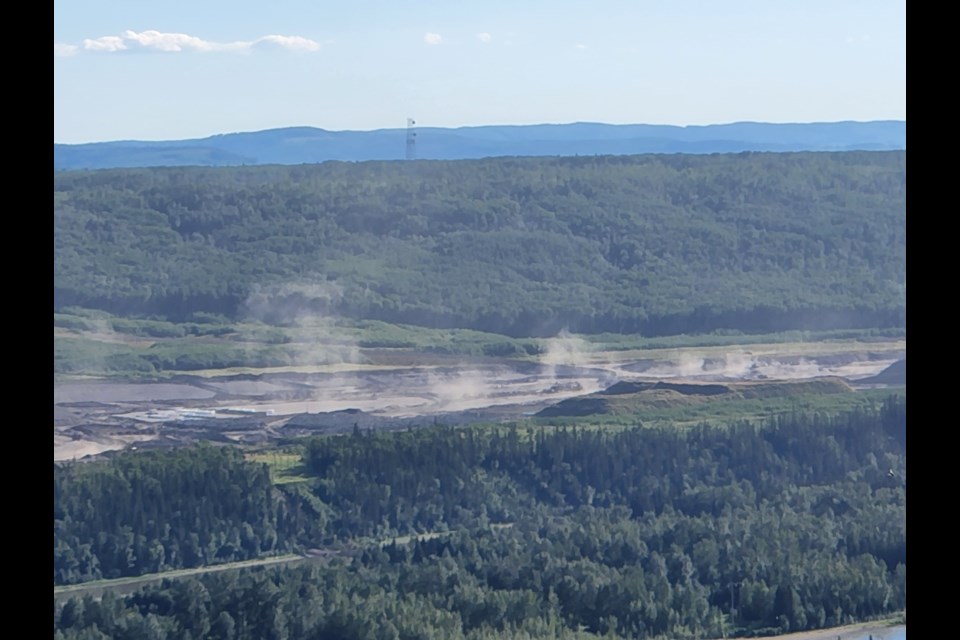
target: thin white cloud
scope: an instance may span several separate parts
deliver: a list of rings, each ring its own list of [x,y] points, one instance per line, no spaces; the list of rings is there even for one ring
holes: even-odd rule
[[[72,45],[63,43],[54,43],[54,57],[67,57],[75,55],[77,52],[78,48],[76,45]]]
[[[171,53],[194,52],[238,52],[247,51],[257,48],[278,48],[292,51],[309,52],[318,51],[321,47],[320,43],[302,36],[266,35],[251,41],[237,41],[225,43],[209,41],[189,34],[160,32],[155,30],[148,30],[140,32],[126,30],[119,36],[104,36],[92,39],[84,39],[82,48],[89,52],[152,51]],[[55,44],[55,55],[71,55],[77,52],[79,47],[67,44]]]
[[[181,52],[186,50],[207,51],[214,50],[218,46],[214,43],[205,41],[197,37],[179,33],[164,33],[152,30],[137,33],[128,29],[121,35],[125,41],[139,45],[144,48],[167,52]]]
[[[585,44],[579,43],[575,45],[575,48],[583,50],[588,48],[589,47]]]
[[[429,33],[429,32],[424,35],[424,42],[429,45],[438,45],[442,43],[442,35],[435,33]]]
[[[486,44],[491,42],[492,38],[491,34],[485,32],[477,34],[478,40],[482,43]]]
[[[83,48],[90,51],[113,52],[125,50],[128,48],[121,37],[113,36],[104,36],[94,39],[85,39],[83,42]]]
[[[311,52],[318,51],[321,47],[320,43],[303,37],[297,36],[267,35],[256,40],[253,44],[256,45],[267,44],[290,50]]]

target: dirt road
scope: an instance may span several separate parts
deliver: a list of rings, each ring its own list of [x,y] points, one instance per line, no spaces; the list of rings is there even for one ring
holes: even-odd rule
[[[170,579],[238,569],[297,563],[309,560],[305,556],[294,554],[287,555],[187,569],[176,570],[139,576],[88,582],[80,584],[54,587],[54,599],[68,598],[72,596],[82,596],[88,594],[99,594],[107,590],[118,590],[122,592],[131,592],[145,585],[159,582],[165,579]]]

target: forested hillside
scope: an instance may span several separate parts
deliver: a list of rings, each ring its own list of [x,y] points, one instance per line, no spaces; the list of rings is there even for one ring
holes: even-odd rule
[[[106,464],[54,466],[54,583],[64,584],[242,560],[290,549],[293,541],[283,535],[282,518],[266,466],[245,463],[239,449],[207,446],[199,448],[121,456]]]
[[[618,432],[579,429],[433,428],[401,433],[364,433],[311,440],[303,458],[310,475],[302,482],[278,487],[272,499],[265,490],[262,467],[210,448],[165,453],[162,461],[123,453],[112,462],[55,466],[55,581],[76,579],[67,558],[85,556],[87,566],[134,574],[165,566],[185,566],[188,551],[204,555],[203,563],[269,552],[294,540],[299,545],[352,550],[326,565],[214,576],[143,589],[127,598],[75,599],[55,605],[55,629],[65,638],[97,637],[94,629],[118,638],[270,638],[299,637],[392,638],[571,637],[577,630],[635,638],[704,638],[830,626],[904,609],[906,583],[906,401],[892,396],[880,408],[831,417],[793,413],[758,427],[746,423],[686,430],[633,428]],[[395,535],[429,532],[411,543],[389,541]],[[115,508],[116,522],[105,521],[96,514]]]
[[[452,128],[420,127],[416,128],[416,156],[421,159],[450,160],[505,156],[582,156],[654,153],[732,153],[746,151],[806,151],[897,150],[906,148],[906,121],[900,121],[844,122],[791,124],[744,122],[718,125],[690,126],[584,123],[464,127]],[[406,156],[406,129],[383,129],[371,131],[332,131],[310,127],[291,127],[253,132],[220,134],[201,139],[154,141],[119,141],[82,144],[54,144],[54,170],[166,166],[226,166],[312,163],[330,161],[400,160]]]
[[[54,173],[55,310],[77,305],[128,315],[151,314],[182,321],[198,311],[238,318],[256,309],[302,308],[349,317],[430,326],[471,328],[523,336],[551,334],[563,327],[582,332],[639,332],[654,336],[731,328],[749,332],[801,329],[905,326],[906,152],[874,152],[540,158],[497,158],[488,160],[344,163],[279,167],[139,169]]]

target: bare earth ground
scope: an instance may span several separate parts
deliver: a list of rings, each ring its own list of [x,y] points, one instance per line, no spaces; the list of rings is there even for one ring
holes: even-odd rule
[[[166,445],[205,439],[226,442],[259,442],[311,433],[343,432],[352,428],[406,428],[441,418],[447,425],[480,420],[509,420],[532,414],[564,399],[604,389],[621,380],[721,381],[802,379],[828,375],[844,377],[856,386],[856,380],[872,376],[906,356],[906,340],[877,343],[809,343],[595,353],[573,348],[536,362],[482,360],[401,366],[340,365],[215,375],[213,371],[181,376],[169,381],[154,383],[129,383],[89,380],[54,383],[54,460],[70,460],[121,448]]]

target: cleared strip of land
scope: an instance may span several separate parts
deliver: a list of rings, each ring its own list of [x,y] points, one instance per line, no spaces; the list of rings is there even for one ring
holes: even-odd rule
[[[97,593],[113,589],[128,588],[132,590],[144,585],[168,579],[178,578],[216,572],[273,565],[298,563],[310,559],[296,554],[286,554],[286,555],[186,569],[175,570],[132,577],[128,577],[106,580],[100,580],[71,585],[58,586],[54,587],[54,597],[57,598]]]
[[[107,590],[122,590],[133,591],[142,586],[168,579],[174,579],[215,572],[285,564],[289,564],[326,559],[344,554],[349,549],[314,549],[307,551],[305,555],[292,554],[186,569],[182,569],[150,574],[106,580],[99,580],[70,585],[54,586],[54,599],[102,593]],[[367,543],[382,547],[392,544],[404,545],[414,541],[424,541],[457,533],[457,530],[430,532],[394,537]],[[497,531],[511,528],[513,523],[490,524],[490,530]]]

